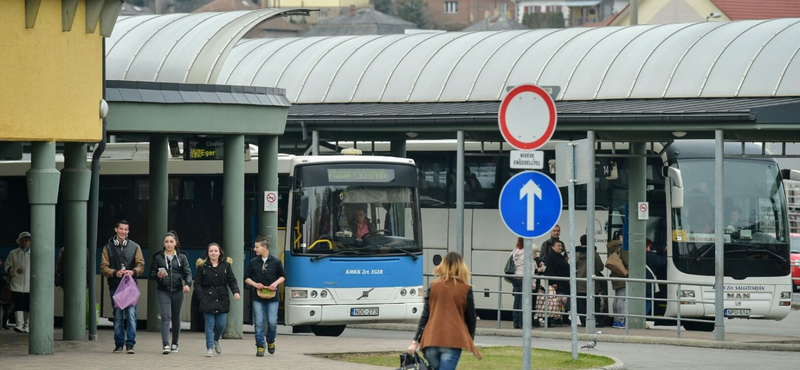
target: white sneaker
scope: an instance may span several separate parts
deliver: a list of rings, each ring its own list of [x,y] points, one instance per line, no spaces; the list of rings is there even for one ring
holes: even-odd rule
[[[213,343],[215,352],[218,354],[221,354],[222,352],[222,350],[221,345],[219,341],[214,341]]]
[[[169,354],[170,352],[170,347],[168,346],[164,346],[163,349],[162,354]]]
[[[178,353],[178,345],[176,344],[172,344],[171,348],[171,352],[174,353]]]
[[[210,348],[209,348],[206,353],[205,357],[213,357],[214,355],[214,350]]]

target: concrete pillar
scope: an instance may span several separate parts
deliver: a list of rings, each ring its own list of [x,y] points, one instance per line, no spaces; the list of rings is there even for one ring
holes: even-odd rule
[[[148,224],[148,250],[143,252],[146,263],[145,278],[152,263],[152,255],[163,247],[163,237],[168,229],[168,161],[169,155],[168,136],[163,134],[151,134],[150,139],[149,179]],[[147,293],[147,332],[160,332],[160,323],[159,316],[160,310],[157,299],[157,282],[147,279],[146,283],[148,288]],[[133,229],[137,225],[131,225]],[[177,230],[180,235],[181,230]]]
[[[86,299],[87,295],[86,284],[87,253],[86,249],[87,239],[87,203],[89,196],[91,173],[87,166],[86,153],[86,143],[65,143],[65,166],[62,171],[63,183],[62,200],[64,204],[64,272],[64,303],[64,317],[63,340],[85,340]]]
[[[29,354],[40,355],[53,354],[54,300],[54,278],[55,206],[57,202],[60,174],[55,167],[55,142],[32,142],[31,147],[31,167],[27,174],[27,179],[29,202],[31,209],[31,232],[32,236],[31,259],[30,319]]]
[[[406,140],[391,140],[391,155],[395,157],[406,157],[407,155],[406,153],[407,149]]]
[[[233,261],[232,269],[241,290],[245,289],[243,282],[244,248],[244,148],[245,144],[244,135],[226,135],[224,139],[223,178],[223,242],[222,246],[225,252]],[[225,339],[241,339],[243,332],[243,300],[235,301],[231,295],[230,304],[230,311],[227,317],[227,325],[223,335]]]
[[[629,218],[628,222],[629,228],[628,242],[629,254],[629,278],[646,279],[646,248],[645,242],[646,236],[646,220],[638,220],[638,202],[646,202],[646,156],[646,142],[630,143],[631,153],[639,156],[629,159],[629,173],[630,177],[629,186]],[[644,315],[645,311],[645,300],[628,300],[629,314]],[[631,297],[645,297],[645,285],[641,283],[629,283],[627,293]],[[645,329],[645,318],[629,318],[628,323],[631,329]]]
[[[263,135],[258,137],[259,153],[258,176],[258,185],[260,201],[259,218],[259,227],[258,234],[268,238],[270,245],[269,249],[271,255],[279,257],[283,254],[283,245],[277,240],[278,230],[278,211],[264,211],[264,195],[266,191],[278,191],[278,136],[268,135]]]
[[[464,154],[465,156],[464,149],[465,142],[464,135],[464,131],[457,131],[457,138],[456,185],[456,251],[463,256],[464,254],[464,173],[465,163]]]

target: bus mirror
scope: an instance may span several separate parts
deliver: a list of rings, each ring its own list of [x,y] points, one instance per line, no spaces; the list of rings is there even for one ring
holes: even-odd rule
[[[800,172],[799,170],[789,169],[782,169],[781,172],[783,179],[786,180],[800,181]]]
[[[668,177],[672,180],[673,185],[672,185],[670,190],[671,200],[671,205],[673,209],[678,209],[683,208],[684,199],[683,194],[683,185],[681,172],[679,169],[670,166],[667,170]]]
[[[678,187],[676,186],[672,186],[671,189],[671,205],[673,209],[678,209],[683,208],[683,188]]]

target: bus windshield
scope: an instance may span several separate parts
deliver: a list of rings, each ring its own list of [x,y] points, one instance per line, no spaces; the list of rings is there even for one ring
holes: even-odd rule
[[[419,239],[415,188],[407,187],[351,185],[306,186],[295,194],[294,243],[292,250],[293,254],[359,256],[394,255],[414,255],[422,253]]]
[[[784,276],[790,273],[788,230],[786,223],[784,191],[777,166],[774,162],[747,160],[726,160],[724,171],[724,206],[725,275],[737,279],[765,276]],[[714,276],[715,210],[715,169],[713,159],[686,159],[678,161],[677,166],[681,171],[684,184],[684,208],[672,210],[672,227],[673,257],[676,267],[684,273],[708,276]]]

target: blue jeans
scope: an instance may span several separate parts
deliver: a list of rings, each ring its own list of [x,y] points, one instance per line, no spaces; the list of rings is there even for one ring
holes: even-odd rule
[[[462,350],[463,349],[440,347],[425,347],[423,350],[423,355],[433,369],[438,370],[455,370],[459,361]]]
[[[264,340],[265,336],[264,329],[265,318],[266,319],[267,325],[266,342],[271,343],[275,342],[277,331],[277,319],[279,303],[277,300],[272,302],[264,302],[257,300],[253,300],[253,320],[255,332],[255,338],[257,347],[266,347]]]
[[[205,323],[205,327],[206,349],[213,349],[213,342],[220,340],[223,332],[226,326],[227,313],[220,313],[216,314],[210,313],[204,313]]]
[[[137,318],[136,305],[134,305],[125,309],[119,309],[114,306],[113,311],[113,316],[114,338],[115,345],[120,346],[124,345],[129,346],[135,345],[136,330]],[[112,298],[116,290],[109,289],[110,295]],[[123,324],[126,319],[127,321],[127,327]]]

